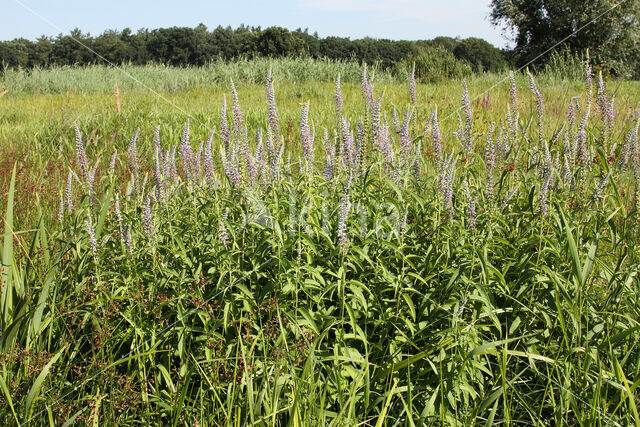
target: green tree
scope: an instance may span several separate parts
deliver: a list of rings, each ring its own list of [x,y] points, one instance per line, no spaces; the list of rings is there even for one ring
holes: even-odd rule
[[[475,72],[487,71],[494,72],[499,72],[506,68],[507,63],[500,49],[497,48],[483,39],[475,38],[471,37],[460,41],[453,51],[456,58],[466,61],[470,64]]]
[[[263,31],[261,33],[258,37],[257,44],[258,51],[261,55],[271,57],[292,56],[297,55],[295,42],[294,38],[288,29],[274,26],[275,27],[270,27]]]
[[[491,0],[491,21],[494,25],[503,26],[506,31],[512,33],[515,44],[515,54],[518,65],[523,65],[533,61],[537,65],[541,65],[547,57],[543,55],[550,47],[562,42],[558,49],[568,49],[577,54],[589,49],[593,60],[599,65],[617,75],[627,77],[637,76],[640,56],[640,1],[632,0]]]

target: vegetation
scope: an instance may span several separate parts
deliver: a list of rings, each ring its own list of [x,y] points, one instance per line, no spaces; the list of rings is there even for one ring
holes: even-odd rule
[[[524,424],[637,424],[640,329],[638,262],[640,161],[637,82],[618,82],[609,86],[585,64],[586,80],[562,80],[563,74],[522,75],[477,77],[434,85],[416,83],[413,68],[403,77],[360,69],[358,79],[337,73],[329,83],[321,70],[351,70],[352,63],[323,62],[316,69],[318,81],[286,75],[288,60],[281,60],[269,71],[260,60],[253,66],[268,76],[259,85],[237,77],[252,67],[217,68],[226,78],[199,80],[208,70],[130,67],[125,70],[159,92],[155,94],[127,86],[114,92],[112,77],[99,67],[6,73],[9,92],[0,99],[0,131],[5,187],[0,305],[0,419],[3,424],[339,425]],[[68,82],[84,73],[88,85],[74,92]],[[161,84],[167,82],[192,81],[187,87]]]
[[[202,24],[194,28],[176,27],[151,30],[141,30],[134,34],[128,28],[120,32],[110,30],[96,37],[74,30],[68,35],[60,35],[55,38],[42,36],[35,42],[24,39],[0,42],[0,69],[45,67],[52,66],[100,64],[105,60],[112,64],[126,64],[142,65],[151,63],[175,66],[201,66],[212,62],[261,57],[276,58],[308,58],[363,62],[390,70],[398,63],[415,54],[418,47],[430,42],[423,41],[415,42],[367,38],[354,40],[338,37],[321,38],[300,29],[293,31],[280,27],[259,28],[242,26],[237,29],[218,27],[211,32]],[[450,50],[459,61],[470,63],[473,68],[489,71],[502,71],[505,67],[502,51],[481,39],[468,39],[464,40],[447,38]],[[459,44],[464,46],[459,55],[454,50]],[[435,43],[442,42],[440,37]]]
[[[563,48],[574,54],[582,54],[589,49],[595,62],[604,72],[627,78],[639,78],[640,55],[638,54],[640,46],[640,4],[633,0],[595,0],[586,2],[578,0],[553,0],[539,1],[517,0],[492,0],[492,22],[497,25],[502,25],[513,32],[516,45],[514,51],[517,65],[527,64],[532,61],[539,66],[544,64],[548,57],[542,54],[554,48],[561,43]]]

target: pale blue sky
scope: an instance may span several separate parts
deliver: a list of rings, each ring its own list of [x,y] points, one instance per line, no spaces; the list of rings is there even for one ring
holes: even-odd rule
[[[321,37],[332,35],[359,38],[367,36],[381,38],[414,40],[419,39],[429,39],[440,35],[483,38],[501,48],[507,44],[499,29],[491,26],[488,20],[490,0],[254,0],[184,0],[180,1],[120,0],[101,1],[83,0],[0,0],[2,23],[0,27],[0,40],[7,40],[19,37],[34,39],[41,35],[56,35],[76,27],[95,36],[107,29],[131,28],[134,32],[141,28],[154,28],[174,26],[194,26],[201,22],[211,29],[219,25],[236,27],[241,24],[266,27],[276,25],[291,29],[308,28],[311,33],[317,31]]]

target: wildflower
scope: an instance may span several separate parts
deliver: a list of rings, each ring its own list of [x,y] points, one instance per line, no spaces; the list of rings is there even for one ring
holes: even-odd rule
[[[444,210],[448,212],[452,216],[454,212],[453,201],[453,183],[456,159],[452,159],[453,155],[450,155],[445,164],[441,170],[439,181],[442,190],[443,198]]]
[[[375,103],[372,113],[372,125],[373,141],[374,147],[378,145],[380,135],[381,115],[381,104],[384,93],[378,97]]]
[[[416,156],[413,162],[412,167],[414,178],[418,179],[420,175],[421,168],[420,167],[420,160],[418,156]],[[420,143],[418,143],[418,146],[417,151],[420,152]]]
[[[123,230],[123,220],[120,207],[119,198],[117,194],[116,194],[114,206],[114,210],[119,230],[122,234]]]
[[[399,134],[401,132],[401,128],[399,122],[397,114],[397,111],[395,106],[393,106],[392,120],[394,125],[394,127],[396,134]]]
[[[410,93],[411,101],[414,106],[417,106],[416,82],[415,77],[415,64],[414,62],[410,76],[409,85],[409,89]]]
[[[342,116],[343,104],[343,98],[341,90],[341,85],[340,76],[339,72],[335,83],[335,95],[334,95],[336,110],[338,116]]]
[[[160,147],[159,136],[159,126],[156,129],[156,135],[154,145],[154,168],[153,172],[154,176],[154,183],[156,194],[156,200],[161,201],[163,198],[163,181],[161,165],[162,161],[162,152]]]
[[[87,158],[84,145],[82,139],[82,135],[77,125],[74,125],[75,137],[75,145],[77,162],[80,169],[82,178],[86,182],[89,174]]]
[[[347,223],[348,217],[351,206],[349,194],[345,193],[342,197],[340,202],[338,222],[338,231],[337,229],[338,243],[340,250],[345,254],[348,248]]]
[[[273,147],[270,156],[271,161],[270,164],[270,169],[271,179],[275,182],[279,181],[280,178],[281,162],[284,146],[285,145],[281,144],[277,150],[275,144]]]
[[[468,187],[466,181],[463,190],[467,199],[466,214],[467,224],[470,229],[475,229],[477,222],[475,203],[471,194]]]
[[[437,164],[441,164],[443,159],[442,144],[442,138],[438,122],[437,107],[434,110],[432,119],[431,123],[432,145],[435,158]]]
[[[67,179],[67,183],[64,195],[64,208],[69,211],[73,210],[74,207],[72,197],[72,173],[70,172]]]
[[[309,167],[313,162],[313,142],[309,126],[309,104],[308,102],[303,105],[301,115],[301,142],[303,153],[304,159]]]
[[[505,198],[502,203],[501,207],[503,210],[512,199],[516,193],[520,186],[520,184],[518,184],[515,188],[511,190]]]
[[[549,187],[551,180],[551,174],[548,174],[545,178],[542,184],[540,189],[539,200],[539,211],[542,216],[545,217],[548,215],[548,197]]]
[[[407,230],[407,224],[408,210],[405,209],[404,213],[401,220],[400,227],[400,236],[402,237],[406,234]]]
[[[373,103],[375,102],[373,86],[373,77],[370,79],[368,79],[367,74],[367,67],[365,63],[363,70],[361,78],[361,86],[362,92],[365,102],[366,107],[369,109],[373,109]]]
[[[343,116],[342,123],[342,139],[341,150],[342,148],[341,156],[344,163],[347,169],[351,168],[353,164],[354,154],[354,148],[353,135],[350,131],[350,126],[345,118]]]
[[[123,241],[128,252],[130,255],[133,251],[133,247],[131,233],[130,228],[128,225],[123,227]]]
[[[411,109],[407,109],[403,123],[400,132],[400,141],[402,149],[402,152],[406,159],[407,155],[408,156],[411,149],[411,141],[409,131],[410,122],[412,115]]]
[[[531,93],[535,96],[536,108],[536,117],[538,129],[538,136],[541,140],[543,135],[544,115],[545,110],[544,105],[544,101],[542,95],[538,89],[533,76],[530,72],[528,72],[529,78],[529,82]]]
[[[212,129],[207,140],[205,144],[204,151],[204,167],[206,179],[209,184],[213,184],[214,180],[214,166],[212,152],[212,144],[213,136],[215,132],[215,129]]]
[[[240,187],[242,184],[242,177],[240,173],[236,158],[233,154],[229,155],[226,154],[224,147],[221,147],[221,156],[224,170],[227,177],[234,187]]]
[[[97,252],[97,242],[95,234],[95,231],[93,227],[92,220],[90,215],[87,215],[87,219],[85,224],[86,226],[86,230],[88,234],[88,239],[90,248],[95,259],[97,260],[98,255]]]
[[[129,145],[129,161],[130,171],[134,180],[139,176],[139,168],[137,150],[137,140],[139,133],[139,127],[134,133]]]
[[[357,135],[356,139],[354,164],[358,168],[364,163],[363,152],[364,151],[363,147],[365,146],[364,139],[364,132],[365,134],[364,126],[361,120],[359,120],[357,126]]]
[[[486,110],[487,109],[489,108],[490,102],[490,90],[489,90],[483,95],[482,104],[482,108]]]
[[[496,161],[500,164],[503,163],[506,158],[507,152],[508,152],[507,143],[505,139],[505,130],[503,125],[501,123],[498,133],[495,150]]]
[[[602,193],[606,185],[611,173],[609,171],[602,179],[595,188],[594,193],[592,197],[594,201],[602,198]]]
[[[469,93],[466,81],[463,80],[463,92],[461,104],[464,118],[464,124],[462,130],[461,136],[463,145],[467,155],[471,154],[472,150],[472,135],[473,117],[471,107],[471,103],[469,97]]]
[[[114,176],[116,164],[118,154],[118,150],[116,149],[115,148],[114,152],[111,157],[109,165],[109,174]]]
[[[226,106],[226,98],[224,94],[223,94],[221,110],[220,111],[220,135],[224,145],[225,150],[228,152],[230,147],[230,133],[227,121]]]
[[[275,95],[273,87],[272,78],[272,71],[270,67],[267,74],[266,83],[266,89],[268,105],[268,110],[269,124],[274,137],[278,140],[280,139],[279,121],[275,101]]]
[[[57,218],[61,223],[64,219],[64,214],[65,206],[64,197],[61,193],[60,198],[60,200]]]
[[[151,239],[153,238],[154,234],[154,229],[150,197],[147,195],[142,211],[142,216],[143,228],[146,235]]]
[[[601,70],[598,75],[598,83],[597,98],[596,102],[598,109],[598,111],[604,119],[608,113],[608,98],[605,85],[603,78]]]
[[[237,91],[232,79],[230,79],[230,83],[232,95],[232,103],[233,119],[232,134],[236,140],[240,138],[242,130],[244,126],[244,122],[242,110],[241,110]]]
[[[185,180],[189,180],[192,179],[193,170],[194,162],[194,153],[190,143],[190,123],[187,119],[181,138],[180,145],[180,153],[179,153],[182,166],[183,175]]]
[[[587,110],[584,115],[579,125],[577,134],[575,142],[576,148],[575,152],[577,158],[582,164],[587,165],[590,163],[590,156],[589,149],[587,145],[587,137],[586,128],[589,116],[589,110]]]
[[[512,113],[517,115],[519,106],[518,98],[518,94],[517,87],[515,79],[514,72],[510,71],[509,75],[509,79],[511,84],[509,92],[510,96],[510,101],[509,105],[511,109]]]
[[[393,170],[393,166],[394,161],[393,154],[393,150],[390,142],[389,127],[385,125],[381,127],[380,140],[380,149],[383,156],[384,161],[388,164],[385,166],[389,169]]]
[[[229,210],[227,207],[219,223],[219,229],[218,236],[222,244],[225,248],[227,248],[229,240],[229,236],[228,232],[224,223],[227,219],[228,218]]]
[[[587,58],[585,62],[585,81],[587,92],[587,105],[590,106],[591,100],[593,96],[593,77],[592,68],[589,62],[589,58],[587,55]]]
[[[329,139],[328,132],[325,128],[323,138],[323,142],[325,154],[325,160],[323,176],[329,182],[333,177],[333,172],[335,152],[335,146]]]

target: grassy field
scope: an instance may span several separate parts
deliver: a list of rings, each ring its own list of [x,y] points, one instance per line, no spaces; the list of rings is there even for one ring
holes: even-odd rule
[[[294,61],[252,61],[181,70],[161,67],[125,67],[123,72],[103,67],[7,73],[0,82],[0,161],[3,216],[0,312],[0,418],[3,424],[306,425],[624,425],[639,424],[640,316],[638,267],[640,151],[638,142],[639,82],[565,81],[549,73],[532,78],[525,73],[475,76],[466,80],[411,87],[410,76],[395,76],[376,70],[372,84],[358,65]],[[273,68],[273,84],[264,84],[270,64]]]

